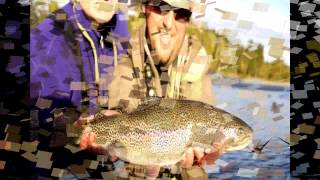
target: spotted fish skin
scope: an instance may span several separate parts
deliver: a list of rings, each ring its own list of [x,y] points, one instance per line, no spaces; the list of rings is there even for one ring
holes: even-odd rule
[[[110,151],[112,151],[121,159],[135,164],[144,165],[169,165],[174,164],[181,160],[185,151],[189,147],[194,146],[211,147],[211,143],[219,143],[224,145],[226,151],[238,150],[246,147],[252,140],[252,129],[245,122],[234,116],[224,111],[204,103],[195,101],[166,99],[154,97],[143,102],[134,112],[111,117],[107,117],[101,114],[97,114],[94,121],[89,124],[89,129],[96,134],[96,142],[102,145]]]

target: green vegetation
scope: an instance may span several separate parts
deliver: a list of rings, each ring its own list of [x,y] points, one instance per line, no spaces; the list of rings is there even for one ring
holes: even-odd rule
[[[38,0],[33,0],[30,10],[30,23],[31,29],[38,25],[39,24],[51,13],[58,9],[59,7],[57,2],[53,0],[46,2]]]
[[[189,34],[193,34],[197,36],[206,50],[208,54],[212,56],[212,62],[210,68],[210,72],[220,73],[226,76],[238,77],[242,79],[251,78],[256,78],[270,81],[283,82],[290,82],[290,67],[286,65],[282,59],[277,59],[271,63],[266,62],[264,58],[263,53],[264,47],[260,44],[254,45],[252,41],[250,42],[248,47],[245,47],[238,44],[234,45],[230,43],[230,42],[225,36],[217,34],[215,31],[206,29],[201,29],[191,26],[188,31]]]

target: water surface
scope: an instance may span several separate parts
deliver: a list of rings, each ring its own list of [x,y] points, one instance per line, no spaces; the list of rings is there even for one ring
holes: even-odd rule
[[[212,92],[214,94],[215,100],[214,105],[231,113],[239,117],[249,124],[254,129],[254,145],[265,143],[267,141],[271,138],[270,142],[265,147],[261,153],[253,153],[248,150],[244,151],[237,151],[224,154],[216,161],[215,165],[206,167],[210,178],[227,179],[289,179],[290,173],[290,163],[289,159],[290,153],[289,145],[279,139],[279,137],[287,141],[288,142],[289,131],[290,127],[289,122],[290,107],[289,103],[290,93],[287,88],[279,89],[280,88],[260,90],[264,88],[258,88],[255,86],[233,86],[213,85]]]

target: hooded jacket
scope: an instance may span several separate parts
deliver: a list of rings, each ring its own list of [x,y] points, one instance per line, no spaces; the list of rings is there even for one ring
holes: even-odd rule
[[[95,113],[99,105],[105,106],[108,98],[107,85],[112,74],[116,59],[126,52],[129,36],[127,22],[124,16],[121,12],[116,13],[112,19],[107,23],[101,26],[95,26],[78,5],[70,2],[63,8],[53,13],[34,29],[31,32],[31,56],[30,69],[31,73],[30,82],[30,94],[32,103],[39,107],[44,100],[51,103],[48,108],[42,108],[47,113],[41,113],[44,117],[49,115],[50,109],[62,107],[75,107],[82,112]]]

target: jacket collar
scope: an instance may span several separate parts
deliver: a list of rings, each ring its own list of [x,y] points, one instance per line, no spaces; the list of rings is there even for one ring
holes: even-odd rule
[[[102,35],[105,37],[109,35],[110,32],[114,34],[120,35],[118,36],[120,37],[128,37],[129,35],[128,27],[127,22],[126,20],[122,20],[118,17],[125,15],[120,11],[116,12],[114,16],[110,21],[110,22],[100,25],[99,26],[94,24],[91,19],[88,18],[85,14],[82,8],[77,4],[73,4],[71,1],[69,4],[64,7],[64,9],[69,15],[69,19],[75,28],[76,26],[77,28],[76,22],[78,21],[84,28],[89,34],[92,39],[97,43],[98,43]]]

